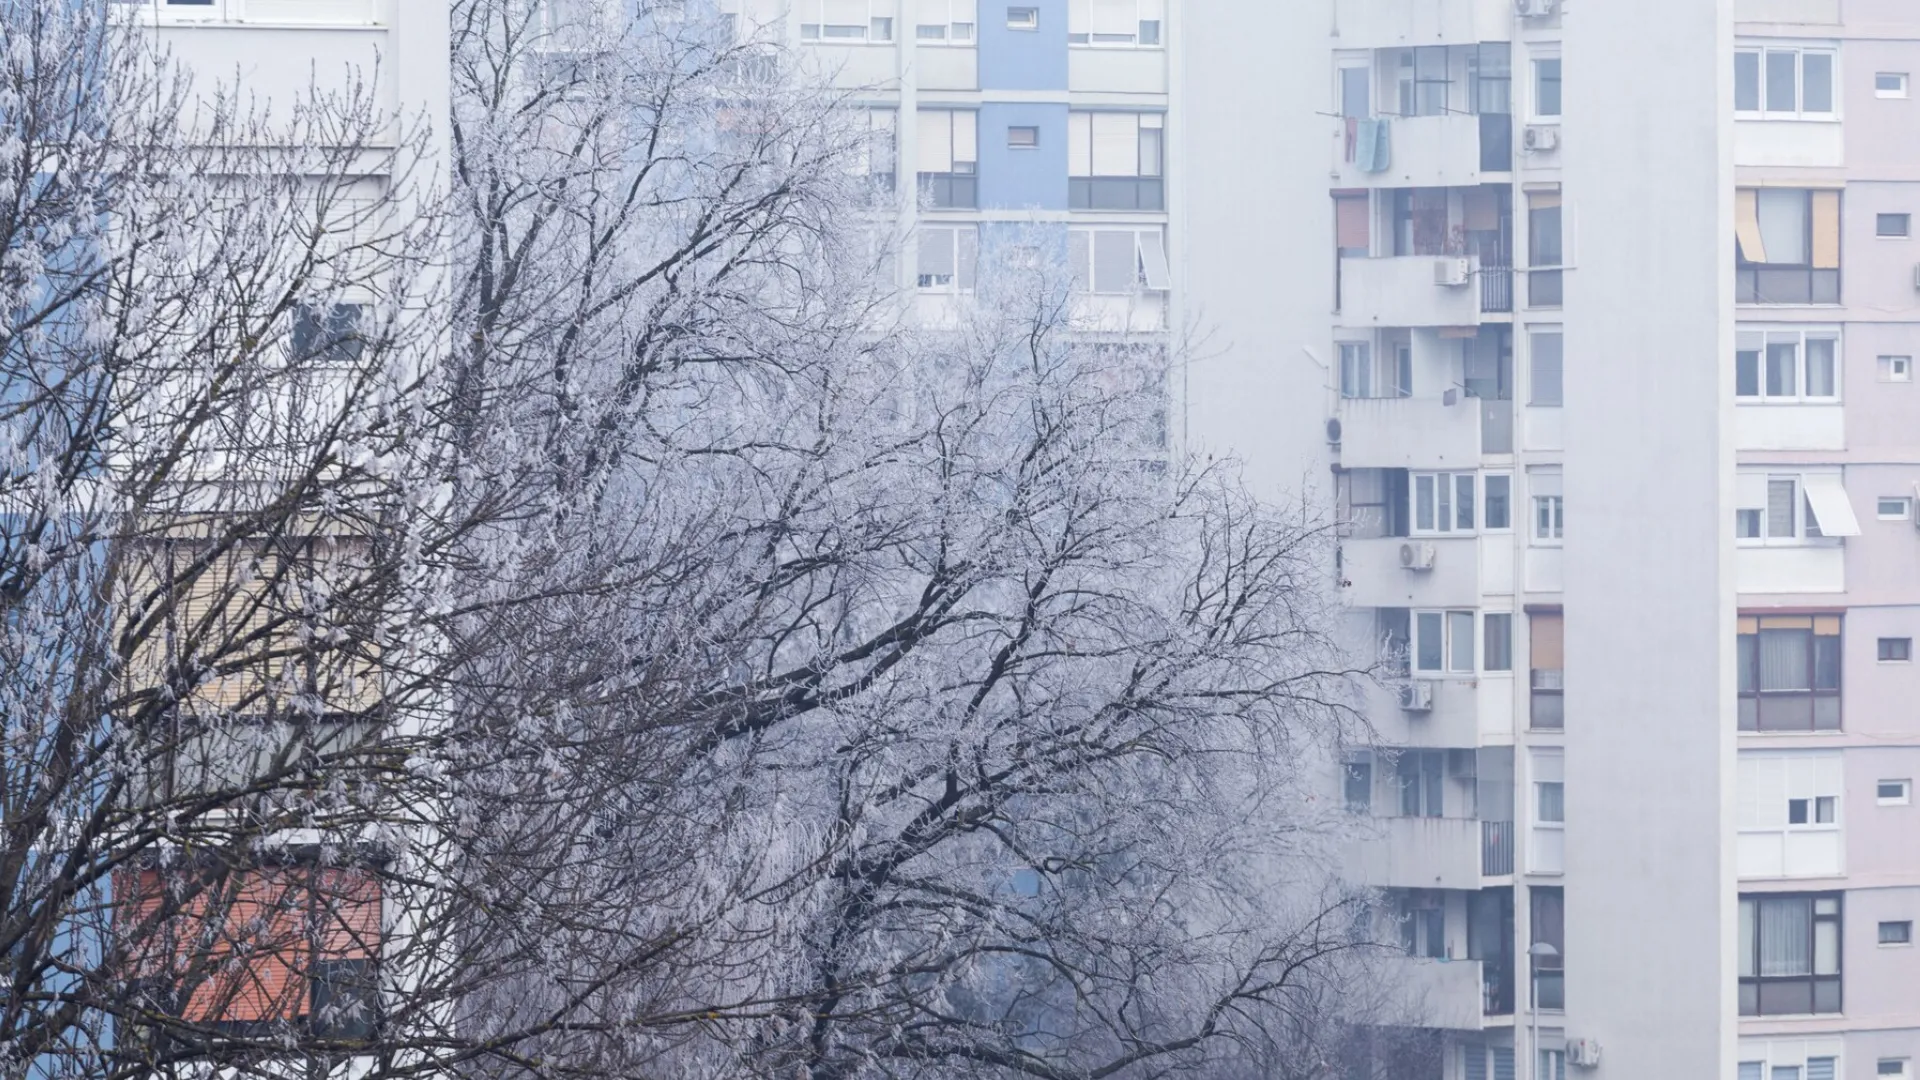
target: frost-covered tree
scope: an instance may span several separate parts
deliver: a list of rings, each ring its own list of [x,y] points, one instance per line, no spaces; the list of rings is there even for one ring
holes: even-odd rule
[[[102,2],[0,0],[0,184],[0,606],[0,810],[0,1059],[63,1077],[323,1072],[348,1059],[363,1076],[1146,1076],[1268,1055],[1330,1061],[1314,1037],[1365,1004],[1353,904],[1326,869],[1340,826],[1318,783],[1342,726],[1347,670],[1329,639],[1323,534],[1312,519],[1250,500],[1225,465],[1185,460],[1166,444],[1166,353],[1156,342],[1079,332],[1070,282],[1044,229],[1005,257],[984,253],[975,294],[922,311],[887,287],[893,220],[868,184],[862,127],[776,47],[692,2],[642,3],[583,27],[520,0],[455,0],[452,117],[409,118],[386,184],[365,180],[387,118],[351,92],[317,95],[292,117],[202,98]],[[451,136],[446,191],[410,164],[429,127]]]

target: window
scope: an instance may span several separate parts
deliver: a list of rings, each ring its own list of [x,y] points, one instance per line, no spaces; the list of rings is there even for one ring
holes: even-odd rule
[[[1908,920],[1901,921],[1881,921],[1878,925],[1878,944],[1883,945],[1912,945],[1912,922]]]
[[[1752,615],[1739,617],[1737,655],[1740,731],[1838,731],[1841,725],[1841,615]]]
[[[1561,116],[1561,60],[1557,57],[1543,57],[1534,60],[1534,113],[1535,117],[1556,119]]]
[[[1769,119],[1811,118],[1831,119],[1834,113],[1834,84],[1835,52],[1825,49],[1769,48],[1738,50],[1735,55],[1735,113],[1763,116]]]
[[[1749,328],[1736,334],[1736,396],[1742,399],[1773,402],[1832,401],[1839,397],[1838,331],[1830,329],[1808,330],[1762,330]]]
[[[1736,190],[1736,301],[1743,303],[1776,304],[1836,304],[1840,302],[1840,191],[1779,188],[1742,189]]]
[[[1009,29],[1024,31],[1037,31],[1039,27],[1039,9],[1035,7],[1011,7],[1007,8],[1006,24]]]
[[[917,285],[922,290],[942,292],[971,292],[975,284],[978,248],[978,231],[974,225],[944,226],[926,225],[918,229],[918,252]]]
[[[1483,620],[1484,649],[1482,670],[1489,672],[1509,672],[1512,667],[1512,613],[1485,613]]]
[[[1836,1013],[1841,1011],[1841,894],[1741,896],[1739,907],[1739,1014],[1743,1016]]]
[[[1535,495],[1534,500],[1534,537],[1535,541],[1552,542],[1563,540],[1563,495]]]
[[[893,40],[893,29],[896,0],[797,0],[803,41],[870,42],[889,42]]]
[[[1343,765],[1343,789],[1345,805],[1351,813],[1370,813],[1372,798],[1373,776],[1373,760],[1371,752],[1361,751],[1351,756]]]
[[[1164,114],[1150,113],[1074,111],[1068,117],[1069,207],[1078,210],[1164,211]]]
[[[1563,265],[1562,211],[1560,192],[1528,192],[1528,265],[1532,268],[1556,268],[1552,269],[1533,269],[1528,276],[1530,305],[1536,307],[1559,307],[1562,303],[1563,290],[1562,273],[1558,268]]]
[[[975,37],[976,15],[976,0],[919,0],[918,20],[916,24],[916,40],[925,43],[971,44]]]
[[[1165,0],[1068,0],[1068,40],[1070,45],[1109,47],[1156,47],[1162,44]]]
[[[1039,128],[1035,126],[1014,125],[1008,128],[1008,147],[1014,149],[1030,149],[1037,148],[1039,144]]]
[[[1879,382],[1911,382],[1912,361],[1910,356],[1899,356],[1890,355],[1877,357],[1877,370]]]
[[[1543,1049],[1539,1050],[1539,1065],[1538,1080],[1566,1080],[1566,1051],[1561,1049]],[[1562,1009],[1564,1005],[1550,1005],[1545,1003],[1546,993],[1544,984],[1540,992],[1543,999],[1540,1007],[1544,1009]]]
[[[1877,640],[1877,659],[1881,662],[1907,662],[1911,660],[1911,651],[1912,639],[1904,637],[1882,637]]]
[[[1158,228],[1142,229],[1076,229],[1069,230],[1069,258],[1076,287],[1079,291],[1097,294],[1133,294],[1143,290],[1164,292],[1170,289],[1170,272],[1166,257],[1163,232]]]
[[[1877,517],[1881,520],[1906,520],[1911,517],[1913,500],[1908,497],[1892,497],[1882,496],[1877,499],[1876,508]]]
[[[867,138],[854,165],[857,175],[864,176],[878,191],[891,192],[895,188],[897,164],[897,112],[892,109],[866,109],[868,127]]]
[[[1876,801],[1878,805],[1906,805],[1910,804],[1911,781],[1904,779],[1881,780],[1876,783]]]
[[[1881,72],[1875,75],[1875,96],[1879,98],[1902,99],[1908,97],[1908,73]]]
[[[1830,472],[1781,475],[1741,471],[1736,480],[1736,541],[1745,546],[1797,546],[1827,539],[1861,535],[1859,526],[1839,475]]]
[[[1449,110],[1450,82],[1450,54],[1447,46],[1424,46],[1398,51],[1396,82],[1398,90],[1398,114],[1403,117],[1445,115]]]
[[[1411,526],[1413,535],[1460,532],[1471,532],[1475,527],[1477,477],[1475,473],[1418,473],[1411,477]]]
[[[131,963],[145,991],[162,1011],[192,1022],[261,1035],[273,1024],[296,1021],[314,1036],[358,1041],[375,1036],[380,1019],[375,968],[380,936],[380,880],[359,869],[296,866],[234,870],[224,881],[210,881],[170,908],[165,871],[143,869],[115,877],[115,888],[130,900],[126,913],[150,913],[130,942]],[[184,970],[172,953],[190,946],[196,961]]]
[[[1905,1080],[1908,1074],[1907,1068],[1908,1059],[1881,1059],[1877,1061],[1876,1076],[1883,1078],[1892,1078],[1892,1080]]]
[[[290,344],[292,361],[297,364],[311,363],[327,366],[349,366],[360,360],[365,345],[360,328],[365,315],[365,308],[361,305],[333,305],[323,309],[303,303],[295,308]]]
[[[1529,651],[1531,696],[1530,727],[1536,730],[1564,730],[1563,671],[1564,663],[1563,618],[1559,612],[1529,614],[1530,644]]]
[[[1553,955],[1533,955],[1530,949],[1529,954],[1538,1006],[1542,1009],[1560,1010],[1565,1008],[1564,986],[1565,912],[1563,887],[1529,887],[1530,913],[1530,945],[1546,944],[1552,947]],[[1556,1070],[1545,1075],[1560,1076],[1564,1070]]]
[[[1531,380],[1531,404],[1535,406],[1548,406],[1557,407],[1563,405],[1563,335],[1558,328],[1551,330],[1538,330],[1530,332]]]
[[[1475,613],[1468,611],[1423,611],[1413,613],[1413,639],[1414,669],[1418,673],[1468,675],[1475,671]]]
[[[1512,477],[1507,474],[1489,474],[1484,477],[1484,529],[1488,531],[1503,531],[1511,528],[1511,497]]]
[[[919,110],[917,176],[922,197],[931,209],[970,209],[977,206],[977,114],[969,110]]]
[[[1338,342],[1342,397],[1357,399],[1385,397],[1407,397],[1411,395],[1411,349],[1406,343],[1390,341],[1376,354],[1370,342]]]
[[[1442,817],[1444,807],[1444,751],[1432,750],[1405,750],[1400,752],[1396,764],[1396,781],[1401,793],[1400,815],[1407,817]]]
[[[1536,782],[1536,821],[1543,823],[1564,823],[1564,782]]]
[[[1447,958],[1444,899],[1430,890],[1408,890],[1399,894],[1395,915],[1401,934],[1402,949],[1410,956],[1437,959]]]
[[[1910,234],[1911,215],[1906,213],[1881,213],[1876,215],[1876,236],[1882,238],[1908,238]]]
[[[1467,48],[1467,60],[1469,111],[1477,115],[1507,116],[1512,113],[1512,98],[1511,45],[1506,42],[1484,42]]]

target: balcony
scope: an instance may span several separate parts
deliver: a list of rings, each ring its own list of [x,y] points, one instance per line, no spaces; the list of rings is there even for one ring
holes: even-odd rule
[[[1476,259],[1429,255],[1369,258],[1350,257],[1339,260],[1339,325],[1350,328],[1399,327],[1476,327],[1482,322],[1482,290],[1477,284],[1480,270]],[[1465,273],[1455,272],[1464,264]]]
[[[1348,604],[1358,607],[1432,608],[1477,607],[1480,601],[1479,539],[1472,536],[1459,538],[1430,537],[1351,539],[1340,544],[1340,565],[1343,594]],[[1401,565],[1402,547],[1407,545],[1430,545],[1435,556],[1430,570],[1410,570]],[[1511,543],[1510,536],[1499,538]]]
[[[1364,884],[1379,887],[1479,890],[1485,876],[1501,876],[1512,873],[1511,825],[1484,821],[1474,818],[1390,817],[1372,819],[1373,834],[1354,844],[1347,866],[1348,876]],[[1504,852],[1496,829],[1490,835],[1487,825],[1506,825]]]
[[[1444,396],[1342,399],[1338,410],[1341,423],[1340,464],[1345,468],[1477,469],[1482,451],[1482,409],[1480,400],[1455,395],[1451,401]]]
[[[1333,151],[1333,187],[1346,188],[1464,187],[1507,178],[1512,169],[1512,116],[1505,114],[1449,114],[1385,119],[1388,167],[1376,172],[1364,172],[1356,162],[1360,156],[1354,143],[1363,122],[1344,120],[1336,122]]]
[[[1486,979],[1481,961],[1449,960],[1395,956],[1380,966],[1381,985],[1393,988],[1377,1022],[1393,1026],[1473,1031],[1482,1029]]]
[[[1512,0],[1457,0],[1439,5],[1430,0],[1336,0],[1336,47],[1343,49],[1368,49],[1399,46],[1465,44],[1512,39],[1514,28]]]

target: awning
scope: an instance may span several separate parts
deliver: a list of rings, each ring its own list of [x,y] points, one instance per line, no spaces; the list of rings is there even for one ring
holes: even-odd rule
[[[1821,535],[1829,537],[1859,536],[1861,530],[1839,476],[1835,474],[1803,474],[1802,480],[1807,502],[1818,522]]]

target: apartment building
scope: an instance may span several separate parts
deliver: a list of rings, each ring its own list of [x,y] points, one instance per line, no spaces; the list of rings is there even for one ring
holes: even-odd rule
[[[352,1043],[370,1037],[382,1014],[381,990],[396,983],[385,954],[398,916],[371,861],[379,854],[315,828],[281,836],[254,862],[222,863],[239,850],[201,853],[159,845],[112,875],[112,931],[129,956],[134,984],[151,1008],[208,1030],[248,1038],[283,1038],[290,1025],[304,1037]],[[341,214],[319,251],[332,268],[358,264],[352,246],[369,244],[388,220],[406,222],[446,179],[449,91],[447,0],[116,0],[114,14],[146,28],[191,82],[194,102],[210,117],[225,94],[249,123],[202,127],[211,142],[237,129],[258,142],[297,130],[305,109],[336,107],[343,152],[326,177],[308,175],[320,214]],[[244,507],[251,481],[283,482],[287,452],[275,443],[304,435],[325,398],[291,395],[283,408],[248,416],[259,442],[195,461],[194,469],[214,469],[230,504],[155,524],[152,542],[132,553],[134,579],[172,592],[170,622],[189,629],[157,636],[137,652],[123,677],[136,692],[178,664],[174,639],[234,641],[299,607],[330,550],[363,546],[364,536],[338,524],[304,522],[288,536],[256,537],[201,567],[221,514]],[[291,681],[280,658],[214,677],[173,707],[190,737],[161,738],[127,798],[159,806],[241,783],[297,740],[349,744],[368,731],[380,692],[351,659]],[[319,301],[298,303],[268,345],[317,366],[360,358],[362,318],[376,301],[377,269],[349,281],[341,274]],[[242,202],[251,166],[282,180],[275,158],[236,154],[240,175],[206,176],[208,191]],[[285,656],[296,630],[286,629],[264,648],[229,647],[228,655]],[[320,716],[288,698],[301,686],[321,700]],[[196,827],[216,831],[221,810],[196,818]],[[234,820],[247,820],[244,800],[234,799]],[[201,726],[190,719],[202,714],[225,718]],[[358,113],[338,106],[348,100],[363,103]]]
[[[1308,490],[1343,522],[1335,577],[1359,650],[1380,649],[1391,676],[1366,702],[1378,745],[1353,748],[1331,788],[1363,825],[1351,868],[1386,897],[1376,931],[1402,944],[1406,1011],[1382,1019],[1435,1031],[1432,1077],[1717,1076],[1753,1080],[1910,1077],[1920,1056],[1919,849],[1912,787],[1920,756],[1912,641],[1920,624],[1919,408],[1911,360],[1920,343],[1919,106],[1920,14],[1888,0],[1726,0],[1680,5],[1624,0],[1316,0],[1282,5],[1187,4],[1173,20],[1175,303],[1209,323],[1215,351],[1190,366],[1182,404],[1187,447],[1238,452],[1267,493]]]
[[[900,236],[907,238],[898,284],[912,291],[921,317],[938,322],[974,287],[981,258],[1039,256],[1068,263],[1077,285],[1079,329],[1094,333],[1160,334],[1171,326],[1168,230],[1170,195],[1168,0],[1038,0],[1014,5],[991,0],[721,0],[746,33],[770,34],[796,47],[809,69],[829,76],[867,110],[876,141],[869,165],[875,184],[894,194]]]

